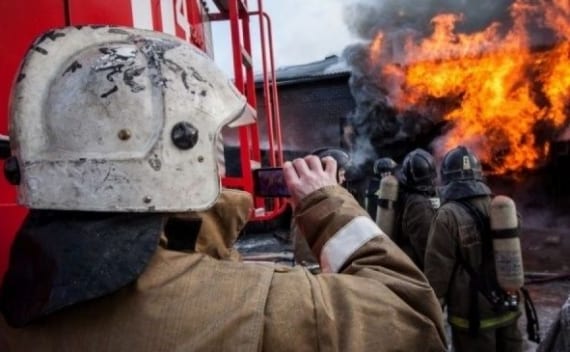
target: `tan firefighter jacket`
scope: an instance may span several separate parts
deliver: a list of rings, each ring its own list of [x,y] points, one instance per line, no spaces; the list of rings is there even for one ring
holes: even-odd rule
[[[248,220],[253,210],[253,201],[249,193],[242,191],[227,189],[223,189],[221,195],[213,207],[198,214],[202,221],[200,229],[197,237],[196,248],[196,252],[207,254],[218,259],[239,261],[242,258],[234,247],[235,241]]]
[[[472,216],[460,205],[454,202],[447,202],[441,206],[436,215],[430,229],[425,259],[425,274],[434,289],[439,300],[448,307],[448,320],[452,326],[467,329],[469,325],[470,290],[469,286],[470,276],[459,262],[457,249],[459,248],[461,256],[475,269],[480,267],[481,259],[481,235]],[[495,328],[511,324],[520,314],[518,311],[499,314],[493,312],[491,304],[480,292],[478,296],[481,328]],[[484,196],[469,199],[486,217],[489,213],[490,197]]]
[[[266,264],[242,263],[217,259],[203,253],[188,253],[171,251],[160,247],[138,280],[112,294],[65,309],[21,329],[8,328],[0,319],[0,350],[5,351],[59,351],[87,352],[116,351],[320,351],[443,351],[445,347],[441,310],[433,291],[422,274],[402,251],[380,231],[351,195],[339,186],[330,186],[314,192],[300,204],[296,219],[320,261],[325,273],[314,276],[304,269]]]

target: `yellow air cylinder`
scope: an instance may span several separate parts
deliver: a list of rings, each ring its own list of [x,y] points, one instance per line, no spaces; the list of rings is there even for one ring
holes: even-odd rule
[[[387,235],[391,237],[393,232],[395,217],[394,203],[398,200],[398,180],[392,175],[387,175],[381,179],[379,189],[376,194],[378,197],[378,204],[376,218],[376,223]]]
[[[519,234],[518,218],[514,201],[510,198],[506,196],[497,196],[491,201],[490,214],[490,224],[492,232],[493,244],[493,248],[497,278],[498,282],[502,289],[510,293],[514,293],[524,285],[524,273]]]

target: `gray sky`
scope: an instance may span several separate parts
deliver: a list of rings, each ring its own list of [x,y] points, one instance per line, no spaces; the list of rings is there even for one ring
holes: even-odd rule
[[[356,40],[349,32],[343,20],[343,7],[347,0],[263,0],[264,11],[270,16],[272,23],[275,61],[276,67],[280,67],[306,63],[323,59],[329,55],[335,54],[339,55],[346,45]],[[215,60],[229,75],[233,75],[233,69],[231,65],[231,47],[229,27],[226,22],[212,22]],[[261,71],[261,65],[259,47],[259,28],[257,20],[253,20],[251,26],[254,66],[256,72]],[[257,10],[257,1],[250,0],[250,10]],[[210,11],[214,13],[215,5],[209,5]]]

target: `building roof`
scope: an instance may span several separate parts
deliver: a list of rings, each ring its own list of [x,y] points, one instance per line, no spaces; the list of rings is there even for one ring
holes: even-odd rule
[[[279,85],[306,82],[324,79],[348,76],[350,74],[350,70],[344,61],[335,55],[326,57],[324,60],[303,64],[283,67],[276,70],[276,80]],[[256,85],[262,82],[263,78],[262,74],[256,74],[255,79]]]

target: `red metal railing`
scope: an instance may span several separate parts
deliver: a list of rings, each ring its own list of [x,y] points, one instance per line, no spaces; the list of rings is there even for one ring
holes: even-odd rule
[[[261,166],[281,166],[283,162],[282,138],[274,60],[271,24],[270,18],[263,10],[263,0],[258,0],[258,11],[249,12],[247,8],[247,2],[239,0],[229,0],[218,5],[220,13],[211,15],[210,19],[214,21],[229,20],[231,33],[234,77],[235,86],[247,97],[248,102],[253,108],[257,108],[255,85],[255,80],[251,55],[250,16],[259,16],[259,22],[263,86],[263,92],[267,130],[268,154],[269,165],[261,165],[261,154],[258,124],[239,127],[239,138],[241,177],[226,177],[222,179],[223,186],[239,188],[254,194],[254,187],[252,173],[253,168]],[[278,198],[270,201],[260,197],[255,197],[255,206],[263,211],[257,212],[253,220],[268,220],[274,218],[283,212],[286,206],[286,200]],[[269,29],[266,35],[266,24]]]

